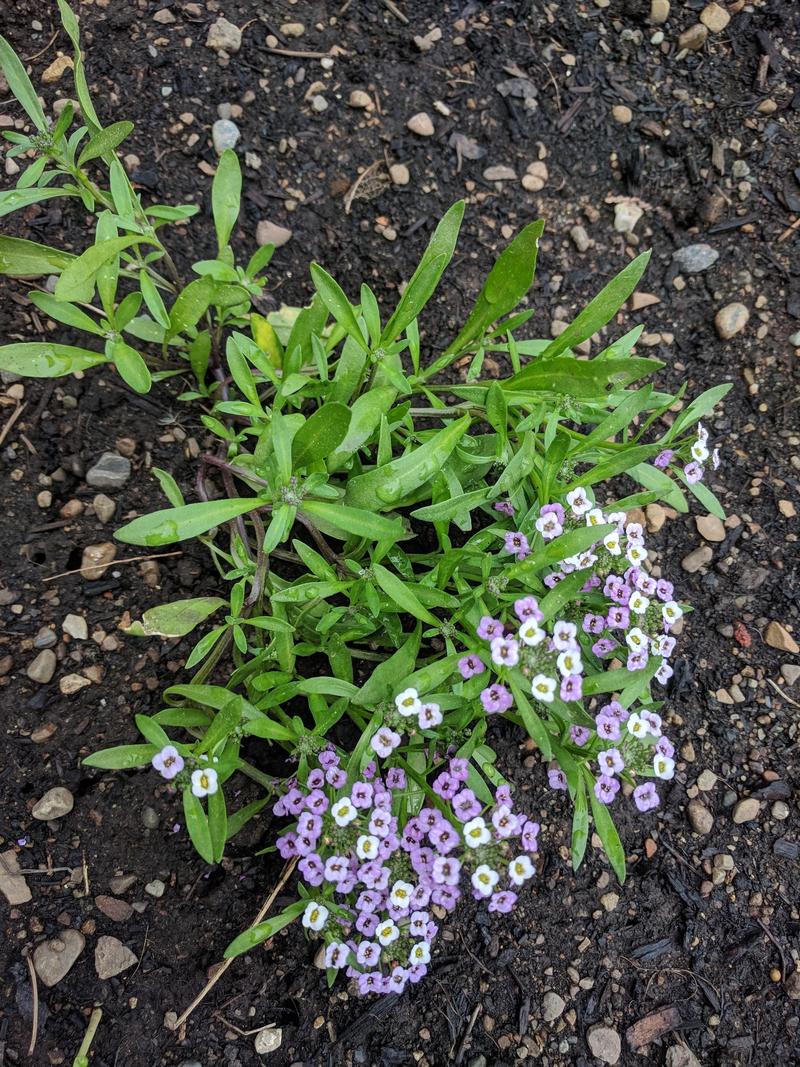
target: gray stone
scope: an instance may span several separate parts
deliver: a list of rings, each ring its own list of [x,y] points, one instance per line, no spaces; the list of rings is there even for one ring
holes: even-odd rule
[[[215,150],[219,156],[226,150],[235,148],[240,138],[240,132],[238,127],[233,121],[224,119],[219,119],[212,125],[212,139]]]
[[[793,686],[800,678],[800,664],[781,664],[781,673],[787,686]]]
[[[58,937],[37,946],[33,953],[33,963],[39,979],[48,987],[54,986],[65,977],[85,947],[85,938],[79,931],[72,929],[65,929]]]
[[[420,112],[411,117],[407,123],[408,129],[419,136],[426,137],[433,136],[435,131],[433,123],[429,115],[424,112]]]
[[[268,1054],[273,1052],[280,1048],[282,1041],[282,1029],[270,1026],[259,1031],[255,1038],[254,1045],[256,1053],[262,1055]]]
[[[99,938],[95,950],[95,967],[98,976],[102,981],[114,977],[138,963],[138,959],[134,953],[118,939],[112,936],[104,935]]]
[[[749,319],[749,310],[745,305],[739,302],[733,302],[719,310],[715,317],[715,325],[719,336],[723,339],[729,339],[743,330]]]
[[[149,895],[155,898],[161,898],[164,894],[166,888],[164,882],[159,879],[155,879],[145,885],[145,892]]]
[[[684,273],[699,273],[711,267],[719,259],[719,252],[706,243],[698,243],[679,249],[673,253],[673,259]]]
[[[666,1067],[701,1067],[700,1062],[691,1050],[687,1046],[679,1045],[675,1045],[668,1050],[666,1056]]]
[[[52,648],[57,642],[57,637],[54,630],[49,627],[43,627],[39,631],[34,639],[33,645],[37,650],[41,649]]]
[[[79,615],[70,613],[64,619],[62,623],[62,628],[64,632],[74,639],[79,640],[84,640],[88,638],[88,626],[85,618]]]
[[[687,807],[687,814],[691,827],[696,833],[704,835],[710,833],[714,825],[714,817],[712,813],[700,800],[695,798],[690,801]]]
[[[224,51],[228,53],[235,53],[240,49],[242,40],[242,32],[238,27],[221,15],[209,28],[206,44],[207,47],[216,51]]]
[[[713,550],[707,545],[702,545],[684,557],[681,564],[684,570],[688,573],[694,573],[698,571],[709,563],[713,557]]]
[[[800,347],[800,331],[798,331],[789,337],[789,342],[792,346],[796,347]]]
[[[0,854],[0,891],[12,907],[29,902],[32,896],[31,891],[20,868],[16,853],[12,848]]]
[[[137,879],[136,875],[131,874],[112,877],[109,882],[109,887],[112,893],[119,895],[124,893],[136,883]]]
[[[549,991],[544,994],[543,1001],[543,1009],[542,1014],[543,1020],[547,1023],[553,1022],[561,1016],[566,1006],[564,999],[554,991]]]
[[[618,1063],[621,1052],[621,1041],[617,1032],[609,1027],[599,1024],[590,1028],[587,1035],[587,1040],[591,1053],[603,1063],[611,1065]]]
[[[74,798],[70,791],[62,786],[56,786],[47,791],[34,806],[31,813],[34,818],[41,821],[48,821],[62,817],[72,811],[74,804]]]
[[[733,823],[740,824],[750,822],[757,818],[760,810],[760,801],[754,797],[749,797],[739,801],[735,806],[732,815]]]
[[[148,829],[156,829],[160,823],[160,818],[157,812],[150,806],[146,806],[143,810],[142,815],[142,824]]]
[[[116,502],[112,500],[106,495],[101,493],[95,496],[92,503],[96,516],[101,523],[106,524],[112,519],[116,509]]]
[[[256,240],[259,246],[273,245],[276,249],[286,244],[292,238],[292,230],[279,225],[268,220],[260,220],[257,225],[256,232]]]
[[[321,94],[315,94],[312,98],[311,103],[311,107],[313,111],[320,114],[326,111],[329,106],[327,99]]]
[[[575,225],[570,230],[570,236],[577,250],[582,253],[586,252],[590,246],[590,239],[585,228],[581,225]]]
[[[86,475],[86,483],[94,488],[114,490],[123,487],[129,479],[131,474],[131,464],[129,459],[114,452],[105,452],[100,458],[89,470]]]
[[[631,199],[624,199],[615,204],[614,230],[619,233],[626,234],[632,232],[643,214],[643,209],[638,203]]]
[[[483,173],[484,179],[491,182],[511,180],[516,180],[516,173],[512,167],[500,164],[501,165],[493,165],[486,168]]]
[[[28,666],[26,670],[27,677],[32,681],[42,684],[46,684],[50,682],[55,672],[57,664],[55,653],[50,649],[43,649]]]

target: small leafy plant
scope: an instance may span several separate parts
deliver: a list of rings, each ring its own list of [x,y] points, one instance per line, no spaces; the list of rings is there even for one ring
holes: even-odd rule
[[[192,279],[184,283],[161,233],[197,213],[197,205],[143,205],[116,154],[131,123],[101,124],[87,89],[76,16],[57,0],[73,49],[77,103],[49,120],[18,57],[0,37],[0,65],[34,129],[7,135],[13,156],[28,161],[14,189],[0,193],[0,215],[57,196],[77,197],[96,218],[95,238],[79,256],[12,237],[0,237],[0,274],[36,280],[29,299],[51,319],[88,336],[88,348],[39,340],[0,346],[0,369],[37,377],[55,377],[110,363],[132,389],[145,393],[154,382],[177,376],[209,435],[190,502],[168,471],[155,471],[169,506],[118,529],[119,541],[153,548],[198,538],[206,545],[226,593],[198,596],[148,610],[128,633],[182,638],[210,622],[187,658],[191,681],[167,688],[162,710],[135,718],[145,742],[98,751],[85,764],[109,770],[151,766],[181,794],[188,833],[205,862],[220,862],[227,842],[266,805],[288,825],[273,845],[302,875],[296,903],[235,939],[227,953],[238,954],[296,920],[323,939],[329,976],[344,969],[363,993],[397,991],[425,974],[438,916],[454,907],[465,887],[495,912],[508,912],[535,871],[538,825],[515,806],[491,744],[500,718],[533,740],[552,786],[572,800],[572,865],[581,865],[592,823],[621,882],[625,876],[625,852],[610,814],[622,791],[642,813],[659,804],[655,781],[673,776],[673,747],[662,731],[662,697],[683,605],[668,579],[654,577],[642,527],[628,513],[656,500],[687,512],[687,492],[716,516],[722,509],[702,477],[719,459],[701,422],[729,388],[714,387],[689,403],[646,382],[663,364],[633,354],[640,326],[585,360],[573,350],[611,323],[645,271],[649,252],[631,261],[554,341],[519,337],[534,312],[518,309],[532,285],[543,222],[532,222],[500,253],[462,329],[446,346],[422,335],[418,321],[454,253],[465,204],[449,208],[388,320],[366,284],[355,303],[319,264],[310,265],[315,295],[308,307],[263,316],[256,311],[273,248],[261,248],[241,266],[230,243],[239,217],[242,178],[236,154],[223,152],[211,187],[218,256],[192,264]],[[282,755],[283,773],[270,776],[252,762],[259,752],[250,739],[264,739]],[[243,773],[262,787],[263,796],[237,809],[235,779]],[[486,356],[501,357],[511,371],[499,381],[481,377]]]

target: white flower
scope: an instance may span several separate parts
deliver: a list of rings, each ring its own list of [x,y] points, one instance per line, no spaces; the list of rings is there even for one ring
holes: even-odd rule
[[[649,733],[657,738],[661,736],[662,732],[662,718],[656,713],[645,709],[641,714],[641,718],[646,725]]]
[[[627,729],[632,736],[642,738],[648,733],[648,726],[637,713],[632,713],[626,721],[626,725]]]
[[[647,551],[642,544],[630,543],[625,554],[628,560],[632,565],[637,567],[647,559]]]
[[[665,658],[657,670],[656,669],[655,677],[662,685],[666,685],[667,681],[673,676],[674,672],[673,668],[669,664]]]
[[[499,666],[507,666],[512,667],[516,665],[519,659],[519,647],[515,640],[503,637],[495,637],[490,644],[492,662]]]
[[[650,604],[650,600],[636,589],[631,595],[629,599],[629,607],[631,611],[638,615],[644,615]]]
[[[531,685],[531,694],[538,700],[545,703],[550,703],[553,701],[556,687],[556,683],[555,679],[540,673],[533,678]]]
[[[593,508],[586,516],[586,525],[591,527],[605,524],[606,520],[605,516],[602,510],[598,508]]]
[[[518,635],[521,641],[528,647],[534,647],[546,638],[546,632],[540,628],[536,620],[531,618],[522,623],[519,629]]]
[[[193,795],[199,798],[215,794],[218,789],[218,781],[217,772],[211,768],[199,768],[194,771],[191,776],[191,788]]]
[[[395,697],[395,704],[400,715],[404,717],[410,717],[418,715],[421,706],[421,702],[417,690],[413,688],[408,688]]]
[[[418,717],[419,725],[421,729],[431,728],[440,724],[443,720],[443,716],[438,704],[432,702],[423,704],[420,709]]]
[[[667,780],[673,778],[674,774],[675,760],[660,753],[656,753],[653,763],[654,774],[660,779]]]
[[[581,570],[590,568],[597,561],[597,556],[591,550],[586,550],[578,555],[576,558],[576,569]]]
[[[719,448],[715,448],[712,453],[711,460],[712,458],[712,467],[714,471],[718,470],[721,462],[720,457],[720,452]]]
[[[491,834],[482,816],[476,816],[464,825],[463,832],[465,844],[469,847],[476,848],[490,840]]]
[[[702,423],[698,422],[697,427],[697,440],[701,442],[702,444],[706,444],[708,439],[708,432]]]
[[[428,964],[431,957],[430,948],[430,944],[426,941],[421,941],[413,945],[409,953],[408,962],[411,966]]]
[[[648,639],[646,634],[638,627],[633,627],[626,633],[626,642],[629,648],[634,651],[639,651],[648,647]]]
[[[517,886],[521,885],[535,874],[535,869],[530,859],[527,855],[521,854],[514,859],[509,863],[508,872],[510,880]]]
[[[543,536],[544,540],[549,540],[553,539],[561,533],[563,528],[559,522],[556,514],[551,511],[536,519],[535,527]]]
[[[640,523],[634,522],[626,524],[625,533],[629,543],[643,545],[644,541],[644,532]]]
[[[357,810],[352,804],[349,798],[342,798],[331,807],[331,814],[338,826],[346,826],[357,818],[358,814]]]
[[[482,897],[486,897],[490,896],[499,880],[499,874],[486,864],[480,864],[473,873],[471,879],[472,884],[475,889]]]
[[[579,516],[583,515],[592,508],[593,504],[583,488],[577,488],[566,493],[566,499],[574,515]]]
[[[396,940],[400,935],[400,931],[392,920],[387,920],[376,928],[376,935],[378,940],[382,946],[387,946]]]
[[[668,601],[662,605],[662,617],[667,624],[672,625],[678,621],[683,616],[683,611],[679,604],[674,601]]]
[[[559,651],[565,651],[574,648],[576,642],[577,628],[575,624],[559,620],[555,624],[553,630],[553,645]]]
[[[376,836],[372,835],[360,835],[357,840],[356,847],[357,856],[361,859],[368,860],[375,858],[377,855],[380,842]]]
[[[327,921],[329,913],[328,909],[324,905],[314,902],[309,902],[304,912],[302,919],[302,925],[307,928],[313,931],[319,931],[324,927]]]
[[[404,908],[408,906],[410,897],[414,890],[414,886],[409,883],[402,880],[399,880],[394,883],[390,893],[390,900],[391,904],[398,908]]]
[[[573,650],[569,650],[560,653],[557,659],[557,666],[562,676],[564,677],[575,674],[581,674],[583,669],[581,657],[579,651]]]
[[[620,531],[623,529],[627,520],[627,514],[624,512],[611,512],[606,517],[607,522],[616,525]]]
[[[610,554],[617,556],[621,554],[620,536],[618,531],[614,531],[604,537],[603,544]]]
[[[693,459],[703,464],[709,457],[709,452],[704,443],[698,440],[691,447],[690,451]]]

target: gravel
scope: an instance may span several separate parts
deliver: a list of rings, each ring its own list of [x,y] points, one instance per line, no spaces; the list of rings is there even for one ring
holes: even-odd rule
[[[50,649],[43,649],[26,668],[26,674],[29,679],[40,684],[46,684],[51,681],[55,672],[57,665],[57,661],[55,653]]]
[[[702,272],[713,266],[719,257],[719,252],[706,243],[700,243],[687,246],[677,250],[673,254],[673,260],[683,272],[691,274]]]
[[[102,981],[114,977],[138,963],[138,959],[134,953],[117,938],[106,935],[99,938],[95,949],[95,968],[98,976]]]
[[[223,152],[228,149],[234,149],[239,140],[241,135],[238,127],[233,121],[226,119],[219,119],[212,125],[212,139],[214,148],[218,155],[222,155]]]
[[[66,929],[56,938],[38,945],[33,953],[33,963],[39,979],[48,987],[54,986],[65,977],[82,952],[86,944],[85,937],[78,930]]]
[[[105,452],[86,474],[86,483],[93,488],[108,490],[114,490],[122,488],[129,480],[131,473],[131,464],[129,459],[114,452]]]
[[[718,335],[723,339],[730,339],[744,329],[749,319],[749,311],[743,303],[733,302],[720,309],[715,316],[715,324]]]
[[[31,813],[34,818],[41,821],[48,821],[62,817],[72,811],[74,804],[74,798],[72,794],[66,787],[56,786],[47,791],[34,806]]]

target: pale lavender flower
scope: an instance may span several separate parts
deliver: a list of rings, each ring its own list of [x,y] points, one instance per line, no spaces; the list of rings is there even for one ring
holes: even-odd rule
[[[617,779],[604,774],[599,777],[596,782],[594,788],[594,792],[597,799],[602,803],[607,805],[611,804],[620,788],[620,784]]]
[[[653,782],[646,782],[636,787],[633,792],[633,798],[637,808],[640,812],[644,813],[659,806],[659,797]]]
[[[488,905],[488,911],[504,914],[510,913],[518,899],[517,894],[509,890],[503,890],[492,893]]]
[[[610,775],[614,775],[618,774],[624,769],[625,765],[623,757],[616,746],[608,749],[598,752],[597,758],[600,769],[603,774]]]
[[[505,550],[510,553],[516,555],[517,560],[522,561],[530,554],[530,547],[526,536],[521,531],[505,532],[504,537]]]
[[[495,684],[483,690],[480,695],[481,702],[484,709],[487,713],[500,713],[508,710],[513,704],[513,699],[510,692],[501,684],[495,682]]]
[[[570,727],[570,736],[573,743],[579,747],[583,747],[590,738],[591,732],[587,727],[574,725]]]
[[[458,669],[463,679],[467,680],[474,676],[481,674],[485,669],[483,662],[477,655],[470,653],[458,661]]]
[[[502,623],[495,619],[489,616],[483,616],[480,621],[476,631],[478,637],[488,641],[502,635],[504,631]]]
[[[688,484],[695,484],[703,480],[704,470],[701,464],[693,460],[684,466],[683,470]]]
[[[520,622],[524,622],[531,619],[538,622],[543,620],[543,614],[539,608],[537,597],[527,596],[519,599],[514,602],[514,610]]]
[[[659,469],[663,470],[667,468],[674,458],[675,452],[670,449],[664,449],[654,458],[653,465]]]
[[[162,777],[168,780],[174,779],[178,773],[183,770],[185,763],[184,759],[173,745],[167,745],[152,757],[151,763],[154,769],[158,771]]]
[[[551,788],[555,790],[566,791],[568,787],[566,776],[562,770],[558,768],[550,768],[548,771],[548,781]]]

